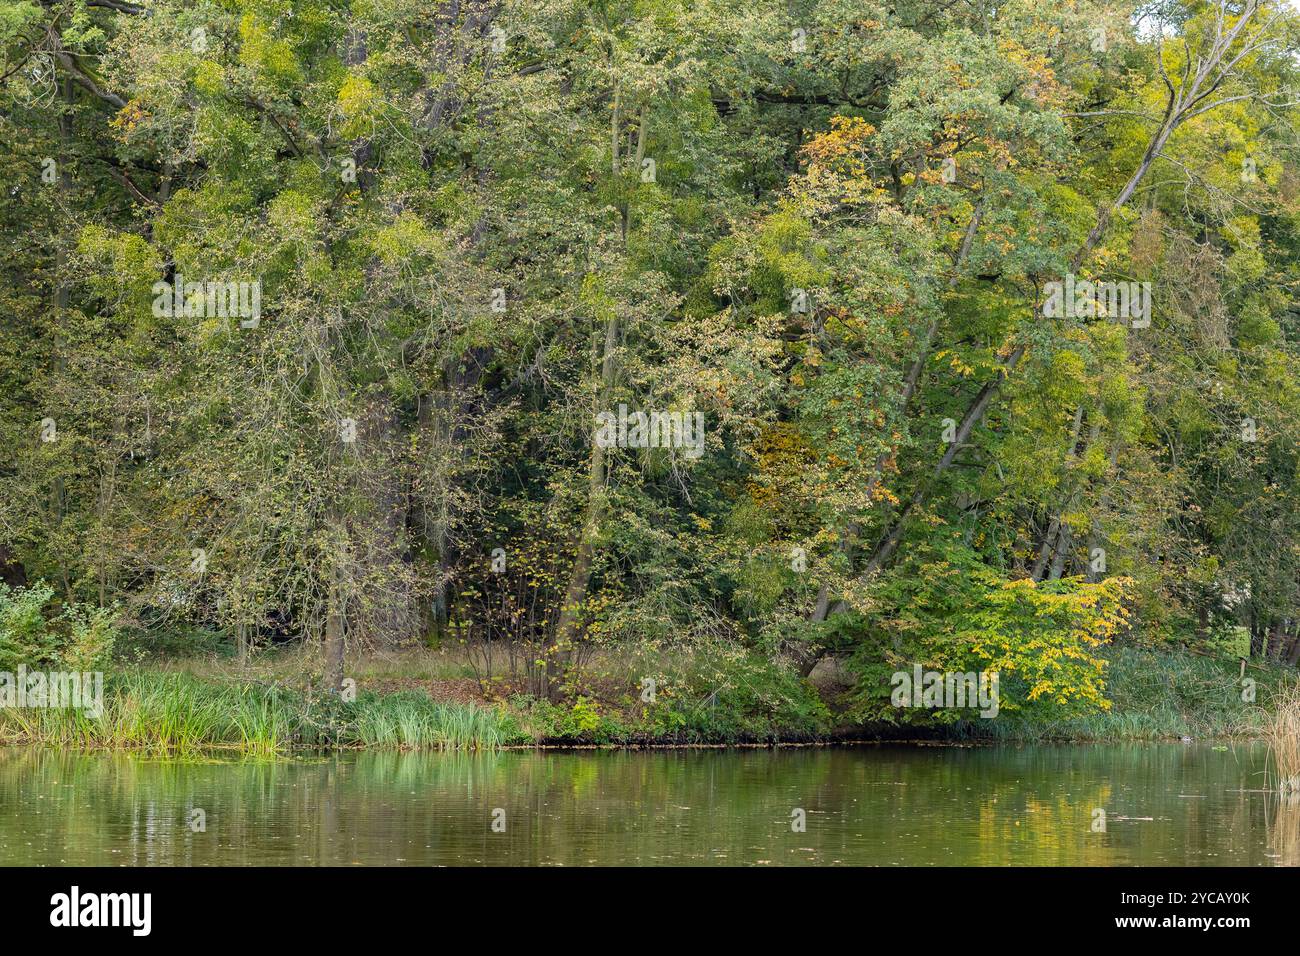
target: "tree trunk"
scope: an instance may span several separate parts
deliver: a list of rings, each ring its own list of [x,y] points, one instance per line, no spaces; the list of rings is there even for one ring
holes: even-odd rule
[[[1041,581],[1046,573],[1049,561],[1060,533],[1060,522],[1059,517],[1054,515],[1051,519],[1034,564],[1030,572],[1031,579],[1036,582]]]
[[[1281,653],[1283,644],[1284,632],[1284,627],[1281,621],[1275,621],[1269,629],[1267,644],[1265,655],[1269,660],[1279,660]]]
[[[1294,667],[1300,664],[1300,623],[1294,629],[1286,656],[1286,661],[1288,665]]]
[[[1245,11],[1226,37],[1221,36],[1209,55],[1198,63],[1197,71],[1187,87],[1176,92],[1170,85],[1164,114],[1138,165],[1114,201],[1099,212],[1096,223],[1072,258],[1070,271],[1077,271],[1100,240],[1116,214],[1124,207],[1161,153],[1169,138],[1181,123],[1196,114],[1202,87],[1212,71],[1221,67],[1232,43],[1258,8],[1252,7]],[[930,479],[930,486],[950,466],[959,449],[967,440],[975,424],[982,418],[1005,378],[1009,376],[1024,356],[1028,346],[1022,343],[1016,346],[1004,362],[998,375],[986,382],[971,402],[959,425],[955,439],[944,454]],[[875,574],[892,554],[901,539],[902,525],[913,510],[925,500],[928,492],[924,482],[880,540],[861,578],[865,579]]]
[[[555,632],[554,642],[545,655],[545,693],[550,698],[558,695],[560,677],[571,656],[578,634],[578,614],[588,592],[596,539],[603,514],[606,473],[606,451],[593,436],[588,481],[588,507]],[[618,320],[615,312],[607,318],[595,412],[603,411],[608,405],[615,378],[618,341]],[[616,179],[620,174],[620,125],[622,121],[621,87],[616,83],[611,121],[611,172]],[[644,106],[639,111],[635,147],[633,154],[637,175],[645,150],[648,128],[647,112]],[[631,226],[629,205],[624,201],[620,209],[620,233],[625,247]]]
[[[1063,574],[1065,561],[1070,551],[1073,541],[1073,534],[1068,524],[1062,524],[1058,538],[1054,555],[1048,575],[1048,580],[1059,580]]]
[[[592,448],[588,476],[588,506],[556,629],[554,642],[545,655],[545,692],[549,698],[557,695],[559,678],[578,636],[577,619],[581,604],[586,598],[594,555],[595,541],[603,511],[606,470],[606,449],[598,443],[593,435]],[[618,341],[617,317],[611,316],[606,325],[600,384],[597,405],[601,407],[607,404],[615,373],[615,358]]]
[[[241,668],[247,665],[249,657],[249,645],[248,624],[242,621],[236,625],[237,661]]]
[[[362,453],[371,460],[365,472],[372,487],[368,488],[369,513],[357,524],[363,535],[359,557],[361,579],[368,582],[362,632],[366,640],[387,648],[396,647],[416,636],[418,618],[414,594],[414,577],[406,535],[408,500],[399,462],[394,460],[393,448],[398,439],[400,426],[397,411],[390,395],[382,394],[367,405],[360,431]]]
[[[935,338],[940,328],[940,316],[936,316],[929,324],[922,338],[917,355],[909,368],[900,397],[900,415],[905,415],[917,390]],[[961,280],[961,269],[968,257],[985,211],[988,197],[986,193],[976,205],[953,260],[953,274],[948,281],[948,289],[954,289]],[[823,584],[820,588],[811,619],[816,624],[843,610],[845,606],[843,601],[837,601],[832,605],[828,588]],[[869,501],[883,476],[884,469],[890,454],[882,451],[876,458],[864,497]],[[860,527],[853,522],[841,538],[841,550],[847,550],[851,540],[857,536]],[[808,669],[809,673],[820,658],[814,658]]]
[[[329,591],[326,612],[324,651],[324,679],[328,693],[341,694],[344,673],[346,646],[346,611],[344,589],[342,585],[342,569],[336,561],[331,569]]]

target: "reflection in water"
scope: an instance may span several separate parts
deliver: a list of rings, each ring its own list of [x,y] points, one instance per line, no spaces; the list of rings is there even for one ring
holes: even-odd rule
[[[170,761],[125,754],[71,754],[40,750],[0,749],[0,865],[162,865],[725,864],[1020,865],[1294,865],[1300,861],[1300,807],[1284,807],[1263,791],[1265,748],[1135,744],[1127,745],[968,749],[891,747],[631,752],[511,752],[482,755],[352,753],[283,761]],[[791,832],[791,811],[806,809],[807,832]],[[190,831],[190,810],[206,813],[206,832]],[[1094,808],[1106,810],[1106,832],[1093,832]],[[505,832],[492,832],[495,808],[505,810]]]
[[[1270,829],[1270,847],[1277,864],[1287,866],[1300,866],[1300,793],[1292,792],[1272,803],[1274,816]]]

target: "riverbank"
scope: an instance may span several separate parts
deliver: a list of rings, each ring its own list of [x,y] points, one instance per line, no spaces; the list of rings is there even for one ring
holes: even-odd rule
[[[970,728],[975,736],[993,740],[1104,742],[1181,739],[1254,738],[1265,736],[1278,707],[1295,697],[1300,677],[1294,668],[1267,663],[1251,663],[1243,669],[1239,660],[1211,657],[1180,650],[1159,650],[1136,647],[1111,647],[1103,655],[1108,661],[1106,694],[1112,708],[1082,718],[1035,724],[1010,716],[998,720],[982,721]]]
[[[462,662],[418,653],[358,662],[354,701],[312,693],[304,655],[273,655],[245,669],[211,658],[108,673],[102,712],[97,718],[73,709],[0,709],[0,743],[39,743],[57,747],[129,749],[177,754],[221,748],[263,757],[309,749],[352,748],[453,750],[457,751],[542,746],[678,746],[810,744],[876,740],[950,742],[1106,741],[1261,737],[1280,703],[1295,696],[1296,670],[1272,665],[1250,665],[1244,684],[1239,661],[1125,646],[1107,650],[1109,710],[1071,720],[1035,724],[1013,714],[942,724],[929,722],[852,724],[836,716],[836,695],[778,669],[749,662],[738,680],[723,680],[715,692],[702,694],[668,687],[652,695],[636,694],[636,682],[591,679],[574,699],[558,704],[464,675]]]

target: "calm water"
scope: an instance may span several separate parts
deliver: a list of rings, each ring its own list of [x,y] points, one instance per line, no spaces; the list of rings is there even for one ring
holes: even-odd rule
[[[1262,791],[1265,753],[1257,744],[1217,751],[1208,745],[1133,745],[970,749],[890,746],[847,749],[626,752],[513,752],[484,756],[364,753],[284,761],[175,761],[123,755],[77,755],[40,750],[0,749],[0,865],[166,865],[729,864],[1009,865],[1275,865],[1300,863],[1300,808],[1285,809]],[[192,832],[188,822],[195,807],[206,813],[206,832]],[[792,832],[793,809],[806,810],[806,832]],[[1094,807],[1106,809],[1106,832],[1093,832]],[[504,809],[505,832],[492,832],[495,809]]]

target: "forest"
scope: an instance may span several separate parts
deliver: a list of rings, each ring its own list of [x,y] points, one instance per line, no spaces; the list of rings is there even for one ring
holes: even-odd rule
[[[0,0],[0,573],[0,669],[73,663],[141,682],[140,669],[208,655],[230,680],[290,656],[315,693],[342,695],[366,659],[455,653],[483,693],[590,737],[613,712],[647,714],[652,734],[816,735],[831,725],[908,721],[890,701],[890,674],[925,669],[999,674],[1002,715],[1039,722],[1106,712],[1125,660],[1153,685],[1201,658],[1281,681],[1300,661],[1300,138],[1300,21],[1285,1],[1172,0],[1150,3],[1014,0]],[[739,715],[731,732],[691,723],[720,706]],[[808,689],[831,672],[833,701]]]

